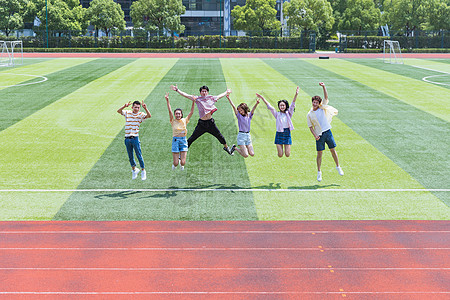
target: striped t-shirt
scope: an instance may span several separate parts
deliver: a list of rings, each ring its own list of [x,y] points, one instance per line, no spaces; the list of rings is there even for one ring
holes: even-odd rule
[[[125,110],[121,112],[123,113],[121,114],[125,116],[126,123],[125,124],[125,137],[134,136],[138,136],[139,134],[139,128],[140,124],[144,119],[146,116],[146,114],[142,112],[134,113],[133,112],[128,110]]]

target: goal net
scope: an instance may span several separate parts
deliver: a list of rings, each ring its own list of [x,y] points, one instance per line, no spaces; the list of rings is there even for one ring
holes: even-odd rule
[[[384,40],[383,51],[384,57],[384,61],[385,63],[398,64],[403,64],[403,62],[400,45],[398,41],[386,40]]]
[[[0,67],[4,66],[7,67],[15,66],[17,64],[23,64],[23,46],[22,41],[0,41],[1,52],[0,57]]]

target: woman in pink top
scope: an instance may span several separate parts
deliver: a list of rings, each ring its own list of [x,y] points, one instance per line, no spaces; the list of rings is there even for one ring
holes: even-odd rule
[[[292,142],[291,137],[291,132],[294,128],[291,120],[294,110],[295,106],[295,102],[297,98],[299,91],[298,85],[291,105],[290,106],[287,100],[282,100],[278,101],[278,105],[279,111],[277,112],[274,107],[271,106],[264,97],[257,93],[256,94],[257,97],[263,100],[267,107],[272,113],[276,119],[276,132],[275,143],[277,148],[278,156],[282,157],[284,153],[286,157],[290,157],[290,151]]]

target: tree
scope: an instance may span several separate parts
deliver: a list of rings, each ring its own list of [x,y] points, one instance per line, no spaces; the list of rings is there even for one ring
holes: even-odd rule
[[[7,36],[14,30],[22,28],[24,23],[23,16],[25,12],[26,8],[26,0],[0,0],[0,28],[5,34]]]
[[[150,31],[157,31],[159,36],[164,30],[183,33],[186,26],[181,25],[180,15],[185,13],[185,8],[180,0],[138,0],[131,5],[130,15],[135,27],[142,27]]]
[[[308,31],[319,31],[319,29],[323,29],[330,30],[334,23],[333,11],[330,3],[325,0],[293,0],[290,2],[285,2],[283,12],[288,19],[287,21],[287,25],[293,28],[297,28]]]
[[[231,15],[234,19],[233,23],[235,30],[242,30],[248,32],[256,32],[263,35],[275,30],[279,30],[281,27],[281,22],[276,19],[277,12],[275,8],[276,0],[247,0],[245,5],[241,7],[237,4],[231,12]]]
[[[386,0],[384,4],[385,11],[382,16],[383,23],[386,23],[395,29],[400,29],[404,28],[407,35],[410,35],[413,30],[420,29],[422,25],[426,22],[426,16],[427,0]]]
[[[426,17],[427,21],[424,29],[431,30],[450,30],[450,0],[429,0],[427,10],[427,15]]]
[[[90,5],[86,12],[86,18],[89,20],[91,25],[95,26],[96,30],[101,29],[108,35],[111,29],[116,28],[120,30],[124,30],[126,23],[124,17],[124,13],[120,5],[112,0],[93,0]]]
[[[60,34],[66,31],[79,32],[85,31],[87,27],[87,23],[85,20],[85,15],[86,9],[81,6],[79,0],[47,0],[47,7],[48,29]],[[30,14],[34,14],[42,23],[38,26],[41,30],[46,28],[46,0],[33,0],[30,6]]]
[[[381,14],[379,8],[376,8],[373,0],[348,0],[348,5],[341,17],[338,23],[338,30],[356,30],[358,35],[360,35],[361,31],[370,30],[376,30],[379,25],[381,18]]]

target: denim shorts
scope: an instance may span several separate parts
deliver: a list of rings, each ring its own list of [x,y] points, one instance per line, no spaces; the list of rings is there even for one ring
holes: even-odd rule
[[[186,137],[173,137],[172,144],[172,152],[175,153],[183,152],[188,151],[188,145]]]
[[[251,133],[239,132],[237,136],[237,145],[251,145],[252,143],[251,137],[250,134]]]
[[[274,142],[275,144],[286,145],[290,145],[292,144],[291,133],[289,128],[284,128],[284,132],[276,132],[275,142]]]
[[[322,132],[322,134],[319,140],[316,140],[316,149],[317,151],[321,151],[325,150],[325,143],[327,144],[329,149],[332,149],[336,147],[336,144],[332,133],[331,130],[326,130],[328,131]]]

